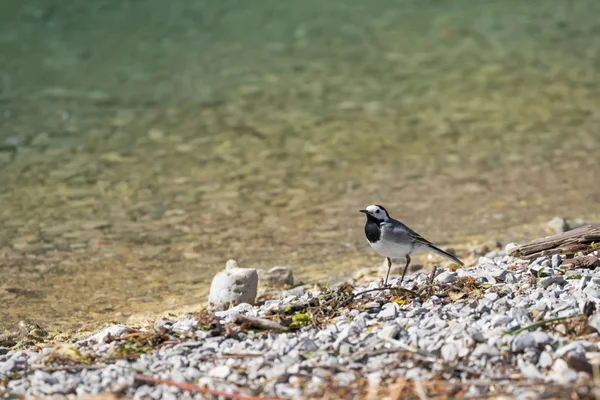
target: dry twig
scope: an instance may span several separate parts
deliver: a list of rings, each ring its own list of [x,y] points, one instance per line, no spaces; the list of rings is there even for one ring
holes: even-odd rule
[[[233,314],[233,322],[239,325],[248,324],[250,328],[266,330],[271,330],[285,332],[289,331],[289,329],[275,321],[263,318],[258,318],[240,314]]]

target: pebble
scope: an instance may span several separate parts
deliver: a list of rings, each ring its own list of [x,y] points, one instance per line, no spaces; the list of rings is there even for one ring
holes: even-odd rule
[[[457,359],[458,355],[458,349],[456,344],[452,343],[445,343],[441,348],[441,352],[442,358],[446,361],[453,361]]]
[[[377,314],[377,319],[383,320],[385,321],[395,319],[398,313],[398,305],[395,303],[388,303],[383,306],[381,311]]]
[[[550,276],[539,280],[538,285],[545,289],[549,287],[550,285],[555,284],[560,285],[566,282],[563,276],[558,275],[556,276]]]
[[[442,273],[438,275],[435,277],[435,281],[441,283],[451,283],[457,280],[458,279],[457,274],[458,273],[452,272],[442,272]]]
[[[554,254],[552,257],[551,262],[552,268],[559,268],[562,262],[562,259],[560,255],[558,254]]]
[[[211,284],[208,300],[209,304],[217,308],[224,308],[230,305],[237,305],[241,303],[248,303],[253,304],[256,298],[258,283],[258,275],[256,269],[244,268],[239,268],[234,260],[229,260],[226,265],[226,269],[215,275]]]
[[[391,324],[393,325],[388,325],[383,328],[379,331],[377,335],[381,338],[383,339],[388,338],[392,338],[392,339],[396,338],[396,337],[400,331],[400,326],[396,324]]]
[[[214,368],[209,371],[209,376],[216,378],[223,379],[227,378],[231,373],[231,369],[227,366],[226,365],[222,365]]]

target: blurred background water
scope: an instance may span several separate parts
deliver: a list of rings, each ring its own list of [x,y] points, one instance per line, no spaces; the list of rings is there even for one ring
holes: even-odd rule
[[[251,268],[291,264],[301,280],[337,279],[360,267],[381,262],[362,238],[363,216],[356,211],[370,203],[380,203],[426,237],[442,245],[466,243],[483,237],[498,240],[528,239],[542,232],[540,225],[555,215],[588,219],[599,211],[598,152],[600,137],[600,3],[594,0],[485,1],[403,0],[208,1],[110,0],[8,0],[0,3],[0,305],[0,328],[13,328],[19,320],[33,320],[54,328],[73,329],[204,301],[211,277],[230,257]]]

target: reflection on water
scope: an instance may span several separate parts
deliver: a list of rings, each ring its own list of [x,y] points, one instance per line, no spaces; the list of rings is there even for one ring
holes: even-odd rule
[[[599,2],[530,1],[466,2],[410,1],[197,2],[32,0],[0,3],[0,295],[2,327],[11,327],[22,318],[58,327],[125,319],[131,313],[160,310],[204,301],[210,277],[230,257],[247,266],[265,267],[290,263],[304,280],[337,276],[380,259],[363,243],[361,207],[378,201],[431,240],[441,243],[459,243],[478,236],[505,239],[523,236],[523,225],[539,223],[557,214],[573,217],[589,217],[600,198],[593,174],[600,137],[600,44],[597,40]]]

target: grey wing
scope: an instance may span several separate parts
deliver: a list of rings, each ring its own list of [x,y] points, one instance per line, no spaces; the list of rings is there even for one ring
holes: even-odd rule
[[[460,265],[464,265],[463,262],[454,256],[439,248],[404,224],[396,220],[392,220],[392,222],[385,223],[384,225],[388,226],[390,237],[394,237],[394,240],[410,241],[416,249],[420,248],[434,253]]]
[[[410,241],[416,244],[426,245],[432,245],[432,243],[425,239],[419,234],[401,222],[396,220],[392,220],[391,222],[384,223],[386,230],[386,235],[389,231],[390,237],[397,238],[406,241]]]

